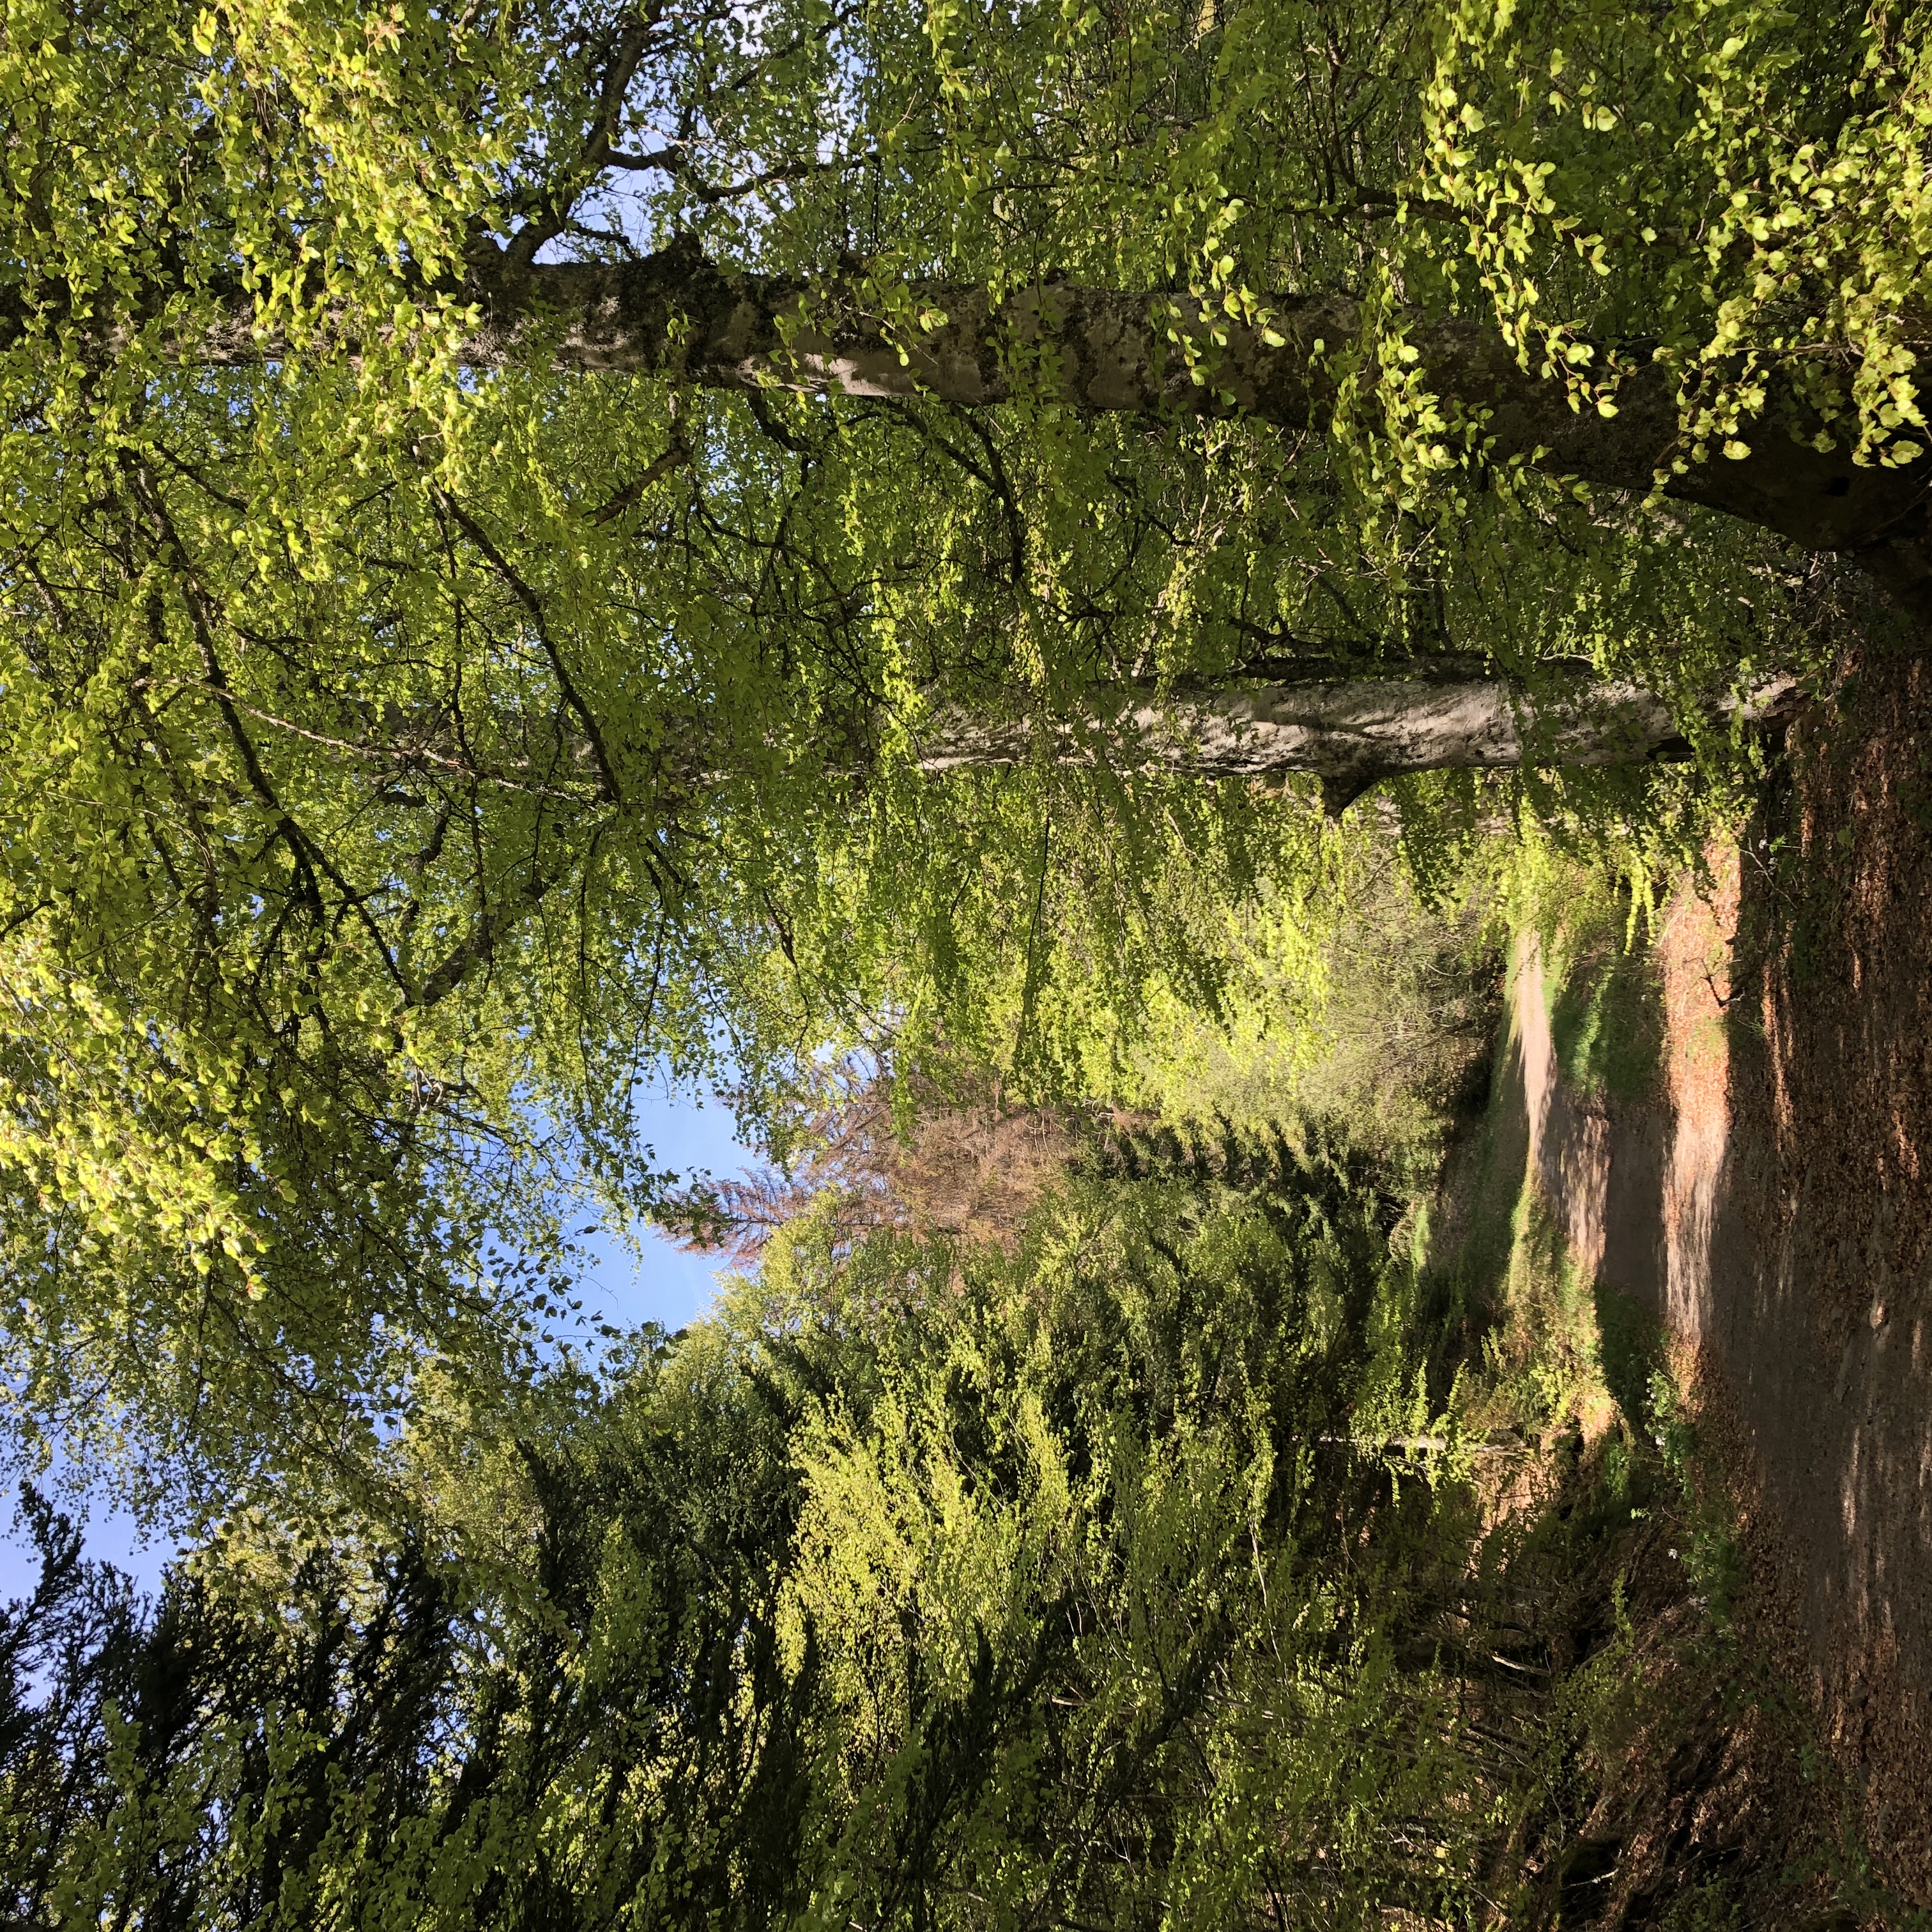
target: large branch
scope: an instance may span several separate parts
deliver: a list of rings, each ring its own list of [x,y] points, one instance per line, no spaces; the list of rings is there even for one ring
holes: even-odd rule
[[[1239,412],[1286,428],[1326,430],[1337,403],[1337,351],[1361,329],[1358,305],[1340,294],[1275,298],[1265,331],[1178,296],[1118,292],[1060,282],[1018,290],[996,306],[980,287],[937,280],[908,285],[902,312],[930,322],[905,332],[889,326],[851,274],[812,284],[723,269],[682,246],[628,266],[562,264],[515,270],[499,256],[475,262],[470,290],[484,319],[468,351],[478,366],[512,360],[534,343],[560,368],[658,371],[709,386],[839,388],[852,394],[908,398],[926,394],[967,406],[1007,400],[1022,386],[1090,410],[1204,415]],[[1614,417],[1576,408],[1564,383],[1522,368],[1496,329],[1461,320],[1414,323],[1407,336],[1423,385],[1456,410],[1480,418],[1493,461],[1520,458],[1542,469],[1612,488],[1646,491],[1681,445],[1672,379],[1646,356],[1620,386]],[[1762,422],[1744,460],[1714,458],[1672,481],[1666,493],[1772,529],[1809,548],[1857,550],[1906,536],[1926,491],[1926,463],[1903,472],[1856,466],[1844,449],[1822,454],[1791,433],[1820,427],[1795,411],[1790,422]],[[1196,382],[1178,340],[1185,335],[1206,359]]]
[[[1089,410],[1205,415],[1239,412],[1285,428],[1325,430],[1338,402],[1336,351],[1361,331],[1358,305],[1341,294],[1273,298],[1267,332],[1174,294],[1112,291],[1059,281],[1017,291],[996,305],[980,287],[935,280],[904,285],[902,314],[922,319],[903,331],[889,324],[855,272],[809,282],[721,268],[689,245],[678,245],[630,264],[520,264],[494,248],[478,250],[458,294],[481,318],[462,355],[479,369],[539,357],[562,369],[654,373],[700,386],[840,389],[864,397],[933,396],[966,406],[998,403],[1023,388]],[[1481,420],[1490,454],[1616,489],[1645,491],[1681,446],[1672,379],[1646,357],[1621,385],[1613,417],[1577,410],[1562,382],[1523,369],[1496,328],[1465,320],[1414,320],[1407,333],[1423,386],[1454,409]],[[1670,482],[1666,493],[1772,529],[1810,549],[1911,551],[1904,560],[1872,558],[1882,574],[1918,573],[1929,459],[1902,471],[1857,466],[1843,448],[1822,454],[1793,434],[1820,425],[1784,406],[1774,385],[1769,408],[1742,460],[1716,457]],[[182,360],[212,364],[260,361],[286,348],[257,331],[252,301],[237,288],[216,320],[176,347]],[[0,349],[19,339],[30,320],[17,290],[0,290]],[[1178,344],[1184,335],[1204,351],[1207,381],[1196,382]],[[111,352],[119,325],[93,320],[80,325]]]
[[[858,396],[936,398],[968,406],[1007,400],[1022,386],[1088,410],[1204,415],[1239,412],[1286,428],[1325,430],[1337,404],[1336,353],[1362,327],[1358,304],[1339,294],[1274,298],[1265,332],[1179,296],[1112,291],[1062,282],[1018,290],[997,306],[980,287],[940,280],[908,284],[903,312],[930,322],[905,332],[889,326],[853,274],[810,284],[719,268],[693,248],[678,247],[632,265],[560,264],[516,270],[497,256],[472,264],[470,290],[484,319],[467,352],[478,366],[508,362],[535,345],[558,368],[657,371],[712,387],[838,388]],[[1462,320],[1414,323],[1407,334],[1424,386],[1454,409],[1481,417],[1492,460],[1520,458],[1542,469],[1612,488],[1646,491],[1680,445],[1672,380],[1646,356],[1621,385],[1614,417],[1575,408],[1564,384],[1523,369],[1496,328]],[[1922,500],[1929,464],[1893,472],[1853,465],[1847,451],[1820,453],[1778,421],[1760,423],[1748,458],[1694,464],[1666,492],[1772,529],[1811,549],[1859,550],[1894,536]],[[1185,335],[1207,359],[1197,382],[1177,338]],[[1795,414],[1792,422],[1809,434],[1819,425]]]
[[[1211,777],[1253,777],[1296,771],[1318,775],[1332,806],[1389,775],[1438,769],[1610,765],[1637,763],[1682,745],[1682,727],[1664,700],[1643,688],[1565,668],[1538,676],[1534,691],[1499,679],[1399,679],[1279,683],[1237,680],[1156,692],[1143,687],[1101,687],[1089,693],[1076,717],[993,720],[952,706],[940,708],[921,734],[918,762],[927,771],[1025,764],[1040,759]],[[1759,722],[1780,715],[1796,700],[1795,682],[1780,677],[1741,698],[1727,697],[1710,706],[1711,716]]]

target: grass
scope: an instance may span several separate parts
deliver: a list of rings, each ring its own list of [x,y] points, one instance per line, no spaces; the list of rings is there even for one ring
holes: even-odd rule
[[[1639,1105],[1654,1096],[1660,1066],[1663,1031],[1658,1010],[1657,987],[1647,956],[1600,932],[1568,961],[1551,998],[1550,1021],[1556,1058],[1565,1077],[1581,1091],[1626,1105]]]
[[[1154,1112],[1252,1123],[1320,1112],[1345,1117],[1388,1166],[1410,1177],[1418,1199],[1404,1227],[1430,1414],[1453,1407],[1465,1461],[1469,1568],[1518,1635],[1531,1628],[1549,1662],[1542,1688],[1522,1708],[1530,1738],[1508,1842],[1488,1886],[1505,1924],[1545,1931],[1587,1924],[1702,1932],[1729,1927],[1932,1927],[1883,1893],[1849,1822],[1856,1814],[1797,1695],[1774,1665],[1732,1499],[1699,1435],[1696,1400],[1654,1317],[1579,1270],[1531,1172],[1520,1064],[1501,1016],[1502,960],[1510,942],[1533,931],[1540,944],[1552,1046],[1562,1078],[1587,1100],[1615,1109],[1661,1104],[1666,1034],[1645,902],[1586,867],[1540,852],[1490,895],[1438,916],[1396,878],[1370,880],[1322,963],[1270,1030],[1268,982],[1258,975],[1233,1036],[1176,1031],[1142,1064],[1140,1103]]]
[[[1684,1382],[1667,1334],[1648,1310],[1583,1275],[1530,1173],[1522,1092],[1506,1036],[1498,1043],[1490,1106],[1450,1148],[1422,1270],[1446,1323],[1438,1375],[1455,1382],[1465,1440],[1519,1440],[1526,1450],[1506,1478],[1490,1478],[1485,1536],[1471,1558],[1478,1570],[1502,1565],[1541,1630],[1552,1664],[1534,1771],[1523,1779],[1510,1844],[1516,1868],[1499,1922],[1546,1932],[1584,1924],[1693,1932],[1758,1927],[1927,1928],[1932,1920],[1886,1894],[1856,1838],[1852,1796],[1819,1742],[1805,1699],[1780,1674],[1753,1591],[1748,1553],[1722,1472],[1700,1436],[1695,1388]],[[1561,914],[1538,920],[1554,1047],[1564,1078],[1600,1101],[1634,1106],[1657,1099],[1664,1036],[1657,980],[1624,901],[1609,889],[1576,881],[1540,898]]]
[[[1592,1098],[1634,1106],[1654,1099],[1658,1090],[1664,1035],[1660,985],[1646,944],[1650,932],[1644,907],[1599,870],[1544,858],[1521,893],[1527,902],[1520,918],[1540,944],[1553,1049],[1558,1067],[1574,1088]]]

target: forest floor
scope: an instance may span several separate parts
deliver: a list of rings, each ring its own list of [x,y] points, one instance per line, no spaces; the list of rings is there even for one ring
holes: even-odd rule
[[[1772,788],[1740,846],[1713,854],[1710,877],[1678,893],[1645,964],[1650,1040],[1621,1068],[1601,1048],[1606,1033],[1646,1024],[1614,1010],[1613,960],[1546,959],[1534,933],[1517,946],[1503,1084],[1520,1095],[1527,1168],[1609,1330],[1627,1305],[1662,1323],[1708,1454],[1725,1476],[1748,1576],[1750,1643],[1796,1693],[1825,1762],[1806,1780],[1840,1794],[1832,1808],[1884,1894],[1932,1907],[1932,673],[1916,660],[1856,666],[1834,698],[1794,723]],[[1794,1791],[1752,1810],[1755,1831],[1789,1830],[1809,1800]],[[1750,1782],[1750,1754],[1729,1748],[1732,1772]],[[1824,1923],[1889,1922],[1865,1908]],[[1707,1786],[1730,1774],[1714,1760],[1699,1772]]]

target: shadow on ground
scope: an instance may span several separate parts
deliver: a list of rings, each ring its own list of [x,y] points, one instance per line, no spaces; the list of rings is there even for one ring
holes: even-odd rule
[[[1872,664],[1791,727],[1778,778],[1745,839],[1702,896],[1688,892],[1673,908],[1656,950],[1664,1026],[1659,1082],[1648,1100],[1616,1105],[1579,1089],[1562,1073],[1534,946],[1517,959],[1514,1032],[1530,1162],[1577,1264],[1596,1285],[1604,1376],[1630,1414],[1649,1322],[1696,1352],[1706,1420],[1747,1508],[1752,1557],[1766,1599],[1780,1606],[1793,1672],[1814,1698],[1825,1737],[1855,1783],[1865,1834],[1896,1884],[1919,1904],[1932,1904],[1932,673],[1916,660]]]

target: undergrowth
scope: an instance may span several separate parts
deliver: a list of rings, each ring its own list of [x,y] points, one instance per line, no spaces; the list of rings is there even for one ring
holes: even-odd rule
[[[1178,1006],[1159,1015],[1115,1098],[1124,1106],[1163,1119],[1222,1118],[1244,1130],[1308,1116],[1348,1120],[1351,1137],[1425,1191],[1457,1123],[1480,1111],[1487,1100],[1491,1046],[1500,1015],[1504,973],[1496,882],[1489,869],[1476,866],[1432,899],[1419,892],[1392,840],[1360,842],[1343,886],[1346,908],[1320,945],[1312,949],[1276,928],[1287,912],[1271,908],[1256,916],[1243,961],[1218,1016]]]
[[[1697,1388],[1654,1316],[1580,1270],[1531,1172],[1521,1084],[1498,1077],[1490,1106],[1451,1143],[1420,1247],[1418,1293],[1442,1320],[1432,1374],[1453,1391],[1478,1524],[1469,1559],[1472,1576],[1494,1580],[1490,1616],[1534,1639],[1544,1676],[1515,1695],[1512,1723],[1526,1746],[1514,1816],[1490,1880],[1496,1926],[1695,1932],[1765,1927],[1921,1928],[1932,1922],[1886,1893],[1853,1828],[1856,1810],[1799,1695],[1774,1660],[1735,1502],[1700,1430]],[[1598,1104],[1636,1104],[1654,1098],[1664,1034],[1642,896],[1544,862],[1541,877],[1511,882],[1511,939],[1541,946],[1553,1044],[1564,1078]],[[1495,1048],[1497,1075],[1509,1071],[1513,1042],[1506,1032]]]

